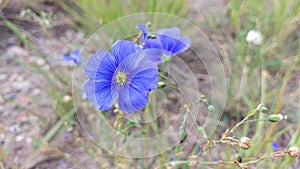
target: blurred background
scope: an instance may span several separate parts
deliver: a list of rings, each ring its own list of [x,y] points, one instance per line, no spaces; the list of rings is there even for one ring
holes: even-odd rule
[[[300,40],[300,0],[253,0],[249,1],[235,0],[167,0],[163,1],[151,0],[140,1],[136,0],[119,1],[113,0],[0,0],[0,142],[0,168],[7,169],[21,168],[28,169],[69,168],[203,168],[201,165],[192,166],[187,161],[196,154],[191,152],[197,142],[198,133],[192,133],[188,136],[195,140],[193,145],[182,145],[187,148],[177,155],[172,154],[172,150],[156,157],[141,159],[128,159],[116,156],[94,145],[82,130],[80,126],[73,106],[72,89],[72,76],[74,63],[62,61],[62,57],[68,55],[83,46],[91,35],[100,28],[114,20],[126,15],[144,12],[155,12],[171,14],[188,20],[202,31],[213,44],[224,66],[227,80],[226,103],[223,115],[215,133],[211,138],[218,139],[225,130],[232,127],[246,116],[248,111],[255,108],[260,103],[264,103],[268,109],[270,114],[279,114],[287,115],[289,119],[274,123],[259,121],[242,125],[234,135],[238,138],[246,136],[252,139],[253,147],[248,150],[239,152],[245,159],[254,157],[259,159],[262,155],[281,150],[286,151],[289,146],[300,146]],[[300,158],[286,157],[264,159],[248,165],[252,168],[272,168],[276,169],[287,168],[300,168]],[[197,155],[197,161],[232,161],[235,157],[235,151],[229,145],[221,145],[202,155]],[[209,95],[208,89],[210,85],[209,77],[203,65],[195,60],[188,60],[188,65],[195,69],[195,73],[201,89],[201,93]],[[235,168],[239,167],[219,164],[204,166],[204,168]],[[175,159],[179,159],[184,162],[179,166],[170,166],[164,165]],[[258,114],[253,118],[260,119],[266,118],[268,114]],[[254,40],[249,33],[252,29],[256,34]],[[193,44],[192,48],[201,48]],[[134,126],[136,131],[141,126]],[[148,134],[143,132],[138,135]]]

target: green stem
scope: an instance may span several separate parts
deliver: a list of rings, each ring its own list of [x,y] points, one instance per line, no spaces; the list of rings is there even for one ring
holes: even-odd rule
[[[245,118],[234,126],[229,132],[232,133],[242,124],[249,118],[255,114],[256,110],[251,110]]]
[[[260,119],[256,119],[250,120],[243,122],[243,124],[246,123],[254,122],[261,121],[268,121],[268,118],[264,118]]]

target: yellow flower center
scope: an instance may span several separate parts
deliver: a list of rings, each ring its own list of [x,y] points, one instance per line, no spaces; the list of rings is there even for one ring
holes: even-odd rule
[[[122,85],[127,82],[127,75],[126,74],[122,72],[118,72],[116,76],[115,75],[115,79],[118,85]]]

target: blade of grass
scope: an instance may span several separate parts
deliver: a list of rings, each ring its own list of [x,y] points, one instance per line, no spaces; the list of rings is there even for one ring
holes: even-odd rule
[[[60,118],[60,120],[56,122],[56,123],[46,134],[42,139],[43,144],[44,143],[47,143],[59,130],[62,126],[66,120],[72,118],[76,112],[75,110],[72,110]]]

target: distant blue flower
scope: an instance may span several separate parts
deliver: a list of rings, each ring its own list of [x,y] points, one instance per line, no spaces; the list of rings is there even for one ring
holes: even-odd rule
[[[158,69],[156,64],[148,58],[150,57],[145,50],[140,50],[138,46],[132,42],[125,40],[118,40],[112,47],[111,53],[101,49],[91,56],[85,67],[85,75],[89,78],[84,85],[84,89],[86,93],[88,100],[90,100],[96,108],[104,111],[111,108],[117,98],[118,98],[118,103],[120,110],[126,113],[131,113],[143,108],[148,103],[148,94],[151,90],[156,89],[158,80]]]
[[[18,127],[19,126],[15,125],[10,127],[10,131],[13,133],[16,133],[18,131]]]
[[[197,147],[197,153],[199,153],[202,149],[202,148],[199,144]]]
[[[278,150],[279,149],[279,145],[275,142],[271,142],[273,143],[271,145],[274,150]]]
[[[71,53],[67,56],[63,56],[62,60],[65,61],[69,61],[73,62],[77,65],[81,65],[82,61],[82,58],[80,54],[80,50],[78,49],[73,52],[75,53]]]
[[[170,160],[171,161],[175,161],[177,159],[175,157],[171,157]]]
[[[156,31],[156,38],[154,39],[145,39],[148,35],[148,31],[145,25],[139,24],[136,26],[142,31],[143,35],[141,42],[142,45],[144,49],[154,48],[158,49],[162,49],[164,55],[170,57],[177,54],[178,53],[186,51],[190,46],[191,42],[190,37],[188,36],[181,37],[180,34],[180,30],[178,27],[174,27],[170,28],[160,29]]]
[[[68,128],[65,133],[64,135],[64,139],[66,140],[70,140],[69,139],[71,136],[72,132],[72,128]]]
[[[67,140],[69,139],[69,134],[67,132],[64,136],[64,139]]]
[[[4,145],[5,143],[5,139],[2,139],[1,141],[1,145]]]

